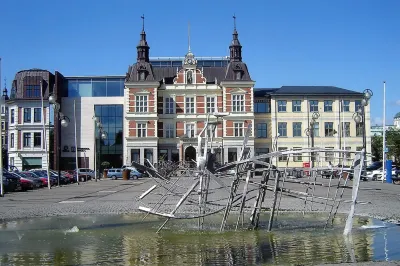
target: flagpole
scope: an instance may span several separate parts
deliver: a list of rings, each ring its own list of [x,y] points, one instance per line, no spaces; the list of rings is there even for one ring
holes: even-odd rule
[[[47,167],[46,167],[48,183],[48,188],[51,189],[51,185],[49,167],[49,163],[48,156],[49,158],[48,151],[47,142],[46,125],[45,121],[46,117],[46,113],[44,107],[43,85],[43,84],[42,80],[41,82],[40,80],[41,99],[42,111],[42,117],[43,135],[44,146],[46,157],[46,161]],[[43,164],[43,159],[42,161],[42,166]]]
[[[74,120],[75,140],[75,152],[76,170],[76,178],[78,186],[79,184],[79,180],[78,167],[79,169],[78,162],[78,155],[77,138],[77,131],[76,114],[76,100],[74,100]]]
[[[383,85],[383,168],[382,183],[383,183],[386,177],[386,84],[384,80]]]

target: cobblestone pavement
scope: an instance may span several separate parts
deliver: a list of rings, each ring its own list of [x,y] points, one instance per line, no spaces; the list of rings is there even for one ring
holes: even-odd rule
[[[138,201],[138,196],[156,183],[150,178],[126,181],[120,180],[106,180],[83,182],[79,185],[75,184],[59,187],[55,187],[50,190],[46,188],[25,192],[7,193],[4,198],[0,198],[0,220],[6,220],[30,217],[94,214],[121,214],[138,212],[138,205],[150,207],[159,200],[164,192],[160,190],[148,195],[143,201]],[[400,211],[398,207],[400,198],[400,186],[373,181],[362,182],[360,186],[358,201],[370,202],[370,204],[360,204],[356,206],[356,215],[368,216],[400,224]],[[215,203],[209,211],[215,210],[225,205],[228,191],[220,188],[218,184],[212,181],[209,186],[212,191],[209,196],[209,200]],[[194,177],[185,177],[178,182],[182,186],[176,189],[181,195],[176,197],[169,197],[164,203],[166,212],[176,204],[180,197],[194,181]],[[280,209],[291,211],[304,211],[304,200],[283,196],[280,205]],[[329,202],[325,209],[325,201],[316,199],[312,205],[312,211],[322,211],[330,210]],[[305,186],[287,181],[284,187],[305,193]],[[180,213],[191,212],[197,212],[198,208],[193,204],[185,204],[180,209]],[[315,186],[314,195],[326,197],[327,187]],[[268,208],[272,205],[273,193],[268,191],[263,207]],[[347,213],[349,209],[349,203],[342,203],[338,209],[338,213]],[[351,199],[351,189],[345,189],[343,199]],[[319,178],[317,182],[327,185],[329,180]],[[222,181],[226,184],[230,184],[232,179],[223,177]],[[306,205],[306,211],[311,211],[311,198]],[[306,178],[291,180],[295,182],[302,181],[313,181]],[[194,202],[198,201],[198,196],[194,195],[189,198]],[[336,189],[331,188],[330,198],[334,196]],[[249,207],[254,206],[251,199],[245,206]],[[244,186],[239,186],[238,193],[242,193]],[[248,195],[248,199],[255,195],[256,190]],[[308,193],[312,193],[314,187],[310,186]],[[255,177],[253,181],[259,183],[260,179]],[[337,184],[338,179],[332,181],[333,186]],[[256,186],[250,185],[248,189],[254,189]],[[348,185],[352,185],[350,180]]]

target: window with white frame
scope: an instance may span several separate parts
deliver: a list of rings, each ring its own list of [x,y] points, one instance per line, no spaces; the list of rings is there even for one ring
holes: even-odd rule
[[[293,100],[292,103],[292,112],[301,112],[301,100]]]
[[[267,138],[267,123],[258,123],[257,126],[257,137],[260,138]]]
[[[216,137],[216,129],[214,134],[214,125],[209,125],[207,128],[207,134],[208,138],[211,138],[211,136]]]
[[[294,154],[293,157],[293,161],[296,162],[301,162],[302,160],[302,154],[300,153],[296,154]],[[294,147],[293,150],[296,151],[303,149],[300,147]]]
[[[194,97],[186,97],[185,100],[185,113],[190,114],[194,114],[195,112],[195,101]]]
[[[41,147],[41,132],[34,132],[34,147]]]
[[[185,127],[185,133],[188,138],[194,138],[195,136],[195,124],[191,123],[187,123]]]
[[[278,112],[286,112],[287,110],[287,101],[285,100],[278,100]]]
[[[319,122],[315,122],[313,126],[313,130],[314,128],[313,133],[314,137],[318,137],[320,136],[319,133]]]
[[[236,137],[240,137],[244,136],[244,124],[241,122],[235,122],[234,125],[234,136]]]
[[[341,123],[342,129],[341,127],[342,137],[350,137],[350,122],[343,122]]]
[[[11,133],[10,136],[10,148],[14,148],[14,133]]]
[[[210,113],[210,114],[215,112],[216,110],[216,98],[211,96],[212,97],[206,97],[206,113]]]
[[[30,132],[28,133],[23,133],[23,147],[31,147],[31,134]]]
[[[144,113],[148,112],[148,96],[146,95],[137,95],[136,98],[136,107],[135,109],[137,113]]]
[[[325,137],[330,137],[334,136],[334,133],[333,122],[325,122]]]
[[[235,94],[233,95],[232,96],[232,112],[244,112],[245,99],[245,95],[243,94]]]
[[[40,122],[41,122],[41,108],[34,108],[34,121],[35,123]]]
[[[138,123],[137,126],[137,137],[147,137],[147,123]]]
[[[350,112],[350,100],[343,100],[342,103],[342,112]]]
[[[287,122],[278,122],[278,133],[280,137],[286,137],[287,135]]]
[[[287,161],[288,157],[289,156],[285,154],[285,155],[280,156],[278,157],[278,161]],[[278,147],[278,151],[285,151],[288,149],[285,147]]]
[[[10,116],[10,123],[13,124],[14,124],[15,120],[15,109],[11,109]]]
[[[172,123],[168,124],[166,124],[165,127],[165,138],[174,138],[175,136],[175,125]]]
[[[30,123],[31,121],[31,108],[24,108],[24,123]]]
[[[175,102],[173,98],[174,97],[169,97],[165,98],[165,114],[174,114],[175,112]]]
[[[293,125],[293,137],[301,137],[302,135],[302,122],[293,122],[292,127]]]
[[[318,110],[318,100],[310,100],[309,103],[310,108],[310,112],[317,112]]]
[[[332,112],[333,110],[333,101],[331,100],[325,100],[324,103],[324,112]]]

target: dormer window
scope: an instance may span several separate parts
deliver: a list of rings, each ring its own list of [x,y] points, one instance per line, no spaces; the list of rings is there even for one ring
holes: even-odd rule
[[[146,75],[145,71],[141,71],[140,73],[139,71],[139,80],[141,81],[145,81],[146,77]]]
[[[237,80],[241,80],[242,78],[242,72],[240,71],[236,71],[235,74],[235,79]]]
[[[193,73],[190,69],[186,74],[187,84],[192,84],[193,82]]]

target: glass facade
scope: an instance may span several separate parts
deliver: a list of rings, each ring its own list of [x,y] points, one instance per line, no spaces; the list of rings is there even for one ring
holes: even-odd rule
[[[68,97],[122,97],[124,92],[124,78],[89,78],[85,79],[67,79]]]
[[[123,158],[123,105],[95,105],[95,114],[99,119],[102,125],[104,131],[107,132],[107,138],[99,140],[99,129],[96,130],[96,149],[98,158],[97,159],[97,163],[106,161],[110,163],[110,167],[118,168],[122,166]]]
[[[203,59],[200,57],[197,58],[197,67],[225,67],[227,66],[229,62],[229,58],[223,58],[207,59]],[[150,64],[151,63],[153,67],[182,67],[182,65],[184,58],[166,58],[164,59],[158,59],[150,60]]]

